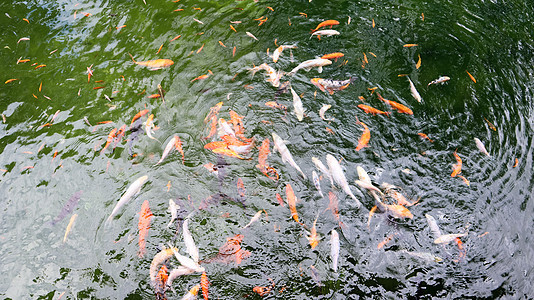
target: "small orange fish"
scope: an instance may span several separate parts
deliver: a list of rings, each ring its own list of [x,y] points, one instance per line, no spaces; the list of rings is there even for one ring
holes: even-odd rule
[[[426,139],[431,142],[435,142],[433,140],[428,137],[425,133],[418,133],[418,134],[421,138]]]
[[[276,198],[278,202],[281,206],[286,206],[284,205],[284,201],[283,199],[279,193],[276,193]]]
[[[206,272],[203,272],[201,276],[201,285],[202,293],[204,300],[208,300],[209,291],[208,290],[210,282],[209,281]]]
[[[237,33],[237,30],[231,25],[229,25],[232,30]]]
[[[233,47],[233,52],[232,53],[234,58],[236,51],[236,46]]]
[[[514,162],[513,168],[516,168],[517,167],[519,162],[518,158],[515,158],[515,164]]]
[[[470,184],[469,180],[465,178],[465,177],[461,175],[457,175],[458,177],[462,179],[467,186],[470,186]]]
[[[170,40],[170,42],[172,42],[180,38],[182,36],[180,35],[177,36]]]
[[[409,108],[401,104],[390,100],[384,99],[378,92],[376,93],[379,99],[379,100],[383,101],[391,106],[392,108],[397,110],[398,112],[407,114],[412,115],[413,115],[413,111]]]
[[[182,142],[179,136],[176,135],[175,148],[176,149],[180,152],[182,156],[182,161],[184,165],[185,163],[185,156],[182,145]]]
[[[318,244],[320,239],[317,233],[316,227],[317,217],[319,216],[317,216],[314,222],[309,236],[306,236],[312,249],[314,249]]]
[[[135,115],[132,120],[131,123],[132,124],[138,119],[147,114],[150,110],[149,109],[146,109],[142,110]]]
[[[453,166],[454,169],[452,173],[451,172],[451,177],[455,177],[456,176],[461,172],[462,164],[462,160],[459,156],[456,151],[453,153],[456,159],[457,162],[458,163]]]
[[[115,136],[116,133],[118,129],[116,128],[112,129],[108,135],[106,143],[104,147],[101,151],[100,153],[103,153],[108,147]]]
[[[412,47],[418,46],[418,44],[404,44],[403,47],[407,48]]]
[[[209,77],[209,74],[203,74],[205,75],[201,75],[191,80],[190,82],[193,82],[197,80],[201,80],[205,79]]]
[[[296,222],[300,223],[298,215],[296,208],[296,202],[297,200],[293,190],[290,184],[288,184],[290,183],[286,184],[286,192],[287,202],[291,212],[291,214],[293,218]]]
[[[344,54],[340,52],[333,52],[335,53],[326,54],[321,57],[323,59],[331,59],[329,60],[335,59],[336,63],[338,58],[344,57]]]
[[[383,248],[386,244],[390,242],[397,233],[393,233],[386,237],[383,241],[378,244],[377,249],[379,249]]]
[[[152,94],[148,96],[147,97],[147,98],[152,99],[156,99],[161,97],[162,96],[158,93],[156,94]]]
[[[367,224],[368,228],[369,228],[372,217],[378,208],[376,205],[374,206],[373,206],[369,212],[368,220]]]
[[[150,226],[151,219],[153,215],[150,209],[148,200],[145,200],[142,205],[141,210],[139,214],[139,220],[138,225],[139,235],[138,239],[139,247],[138,256],[142,258],[146,253],[146,240]]]
[[[104,86],[99,86],[97,87],[92,88],[95,90],[100,89],[102,89],[106,87]]]
[[[20,79],[9,79],[5,81],[5,84],[7,84],[14,81],[18,80]]]
[[[494,124],[493,124],[485,118],[484,118],[486,122],[487,122],[489,127],[494,131],[497,131],[497,129]]]
[[[160,59],[144,61],[139,62],[134,59],[132,55],[128,53],[131,57],[133,62],[138,65],[149,67],[154,69],[158,69],[168,67],[174,64],[173,60],[167,59]]]
[[[33,69],[43,68],[41,67],[46,67],[46,65],[45,64],[41,64],[37,66]]]
[[[219,44],[224,47],[226,48],[226,45],[221,41],[219,41]]]
[[[196,53],[198,54],[199,53],[203,50],[205,44],[201,44],[203,45],[198,49]]]
[[[19,63],[23,63],[28,62],[31,60],[29,59],[20,59],[17,61],[17,65]]]
[[[416,64],[416,69],[419,69],[421,66],[421,57],[422,56],[418,55],[418,60]]]
[[[471,80],[475,83],[477,82],[475,78],[466,70],[467,73]]]
[[[367,105],[363,104],[359,104],[358,107],[363,110],[365,111],[363,112],[369,113],[374,115],[381,114],[389,116],[392,113],[390,112],[386,112],[379,110]]]
[[[257,167],[260,168],[260,166],[267,166],[267,159],[270,153],[270,141],[267,137],[262,143],[259,149],[258,161],[259,163]]]
[[[217,127],[218,123],[217,119],[217,115],[213,115],[212,117],[211,115],[211,122],[212,120],[210,127],[211,128],[210,131],[205,139],[208,139],[215,135],[217,131]]]
[[[355,150],[358,151],[367,146],[369,142],[370,138],[370,131],[367,126],[367,125],[362,122],[358,122],[364,127],[364,131],[359,139],[358,144]]]
[[[317,28],[311,30],[312,33],[318,30],[323,27],[328,26],[330,26],[331,29],[333,25],[337,25],[340,24],[339,21],[335,20],[327,20],[322,22],[316,27]]]

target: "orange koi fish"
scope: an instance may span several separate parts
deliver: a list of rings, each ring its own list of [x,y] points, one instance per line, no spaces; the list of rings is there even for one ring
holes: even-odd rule
[[[175,135],[176,140],[175,141],[175,149],[176,149],[180,152],[182,156],[182,161],[184,165],[185,163],[185,156],[182,145],[182,142],[179,136],[177,135]]]
[[[217,130],[218,121],[217,119],[217,115],[213,115],[211,118],[211,121],[210,130],[208,134],[205,138],[206,139],[208,139],[212,137],[216,134]]]
[[[139,214],[139,220],[138,225],[139,235],[138,239],[139,247],[138,256],[142,258],[146,253],[146,239],[150,225],[151,219],[153,215],[150,209],[148,200],[145,200],[142,205],[141,210]]]
[[[456,159],[457,163],[458,164],[453,165],[453,172],[451,173],[451,177],[455,177],[456,176],[461,172],[462,164],[462,160],[459,156],[456,151],[453,153]]]
[[[213,150],[219,148],[227,148],[228,144],[226,142],[222,141],[213,141],[215,142],[211,142],[205,145],[204,146],[205,149],[209,150]]]
[[[20,79],[9,79],[5,81],[5,84],[7,84],[14,81],[18,80]]]
[[[322,22],[321,22],[316,28],[311,30],[312,33],[318,30],[323,27],[328,26],[330,26],[331,29],[333,25],[338,25],[340,24],[339,21],[333,20],[327,20]]]
[[[101,151],[100,153],[103,153],[107,148],[115,136],[118,129],[116,128],[112,129],[108,135],[106,143],[104,147]]]
[[[113,148],[114,150],[116,147],[121,141],[125,134],[127,127],[126,123],[125,125],[124,123],[118,130],[115,135],[115,142]]]
[[[166,285],[168,277],[168,268],[164,265],[163,264],[157,275],[156,281],[154,286],[156,298],[158,300],[165,300],[167,299],[165,293],[166,289]]]
[[[275,101],[269,101],[265,103],[266,106],[277,109],[286,110],[287,110],[287,107]]]
[[[219,249],[218,254],[214,257],[202,262],[206,263],[210,263],[217,262],[229,264],[228,263],[234,262],[239,265],[242,261],[244,259],[248,258],[251,254],[250,252],[243,249],[240,244],[244,237],[242,234],[238,234],[230,238],[227,238],[227,241]]]
[[[258,162],[260,163],[255,167],[258,167],[260,170],[262,166],[267,166],[267,159],[270,153],[270,142],[268,138],[266,138],[262,143],[259,149]]]
[[[392,113],[390,112],[386,112],[379,110],[367,105],[361,104],[359,104],[358,107],[363,110],[365,111],[363,112],[369,113],[374,115],[381,114],[389,116]]]
[[[286,206],[284,205],[284,201],[283,199],[279,193],[276,193],[276,198],[277,200],[281,206]]]
[[[212,117],[217,115],[221,108],[223,104],[223,102],[219,102],[214,106],[210,108],[210,111],[206,117],[205,117],[204,121],[205,125]]]
[[[421,66],[421,57],[422,56],[418,55],[418,60],[416,64],[416,69],[419,69]]]
[[[288,184],[290,183],[286,184],[286,192],[287,202],[291,212],[291,214],[293,218],[296,222],[300,223],[298,215],[296,208],[296,203],[297,199],[292,188],[290,184]]]
[[[317,216],[314,222],[309,236],[306,236],[307,240],[308,240],[311,247],[313,250],[318,244],[320,239],[317,233],[316,226],[316,224],[318,216]]]
[[[147,114],[150,110],[149,109],[145,109],[141,111],[136,114],[133,118],[131,122],[132,125],[137,119],[138,119]]]
[[[197,80],[203,80],[208,78],[209,76],[209,74],[205,74],[201,75],[191,80],[190,82],[193,82]]]
[[[429,140],[430,142],[434,142],[433,140],[429,138],[426,134],[422,133],[418,133],[418,135],[422,138]]]
[[[330,60],[335,59],[336,63],[338,58],[344,57],[344,54],[340,52],[333,52],[335,53],[326,54],[321,57],[323,59],[328,59]]]
[[[367,125],[360,121],[359,124],[360,124],[364,127],[364,131],[358,141],[358,144],[355,150],[358,151],[367,146],[369,142],[370,138],[370,131],[367,126]]]
[[[214,153],[224,155],[231,157],[233,157],[241,159],[245,159],[236,152],[233,150],[232,150],[225,148],[217,148],[212,150]]]
[[[471,80],[475,83],[477,82],[475,78],[466,70],[467,73]]]
[[[210,282],[209,283],[208,278],[206,272],[203,272],[201,276],[201,285],[202,293],[204,300],[208,300],[208,296],[209,292],[208,290]]]
[[[397,233],[393,233],[393,234],[388,235],[386,238],[377,245],[377,249],[379,249],[383,248],[386,244],[390,242]]]
[[[138,65],[144,66],[155,69],[159,69],[163,68],[168,67],[174,64],[173,60],[167,59],[160,59],[144,61],[139,62],[135,60],[131,54],[129,53],[131,57],[133,62]]]
[[[379,99],[379,100],[383,101],[391,106],[392,108],[397,110],[398,112],[407,114],[412,115],[413,115],[413,111],[409,108],[401,104],[390,100],[384,99],[378,92],[376,93]]]
[[[377,197],[375,202],[378,207],[382,212],[386,213],[395,218],[403,219],[406,218],[412,219],[413,218],[413,214],[405,207],[404,206],[395,204],[391,205],[385,204],[381,202]]]
[[[408,48],[418,46],[418,44],[404,44],[403,47]]]

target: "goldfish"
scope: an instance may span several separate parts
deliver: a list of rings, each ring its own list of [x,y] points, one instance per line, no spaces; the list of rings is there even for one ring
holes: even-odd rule
[[[379,99],[380,100],[388,104],[394,109],[395,109],[401,113],[410,114],[408,115],[413,115],[413,111],[409,108],[401,104],[394,101],[389,100],[385,99],[377,92],[377,96]]]
[[[210,108],[210,111],[206,117],[205,117],[204,121],[205,125],[209,120],[211,120],[213,116],[216,116],[219,112],[223,104],[223,102],[221,101],[214,106]]]
[[[336,63],[338,58],[344,57],[344,54],[340,52],[336,52],[332,53],[326,54],[321,57],[323,59],[327,59],[332,60],[330,59],[335,59]]]
[[[434,240],[434,243],[437,244],[447,244],[456,239],[460,237],[468,236],[467,235],[467,233],[461,233],[457,234],[452,234],[442,235]]]
[[[392,113],[390,112],[386,112],[379,110],[367,105],[361,104],[360,104],[356,107],[358,107],[363,110],[364,110],[364,112],[373,114],[374,115],[381,114],[389,116]]]
[[[338,25],[340,24],[339,21],[335,20],[327,20],[322,22],[316,27],[317,28],[311,30],[312,33],[315,32],[321,28],[326,26],[330,26],[331,29],[333,25]]]
[[[416,64],[416,69],[419,69],[421,66],[421,57],[422,56],[418,55],[418,60]]]
[[[304,174],[300,168],[296,163],[293,158],[286,145],[287,141],[285,141],[278,136],[275,132],[272,133],[274,144],[274,148],[276,151],[277,149],[280,154],[284,163],[288,163],[300,172],[304,179],[307,179],[306,175]]]
[[[216,148],[211,151],[217,154],[225,155],[231,157],[233,157],[241,159],[246,159],[241,156],[235,151],[227,148]]]
[[[285,49],[295,49],[298,47],[295,45],[280,45],[273,53],[273,54],[272,58],[275,63],[278,61],[280,56]]]
[[[432,85],[433,84],[438,84],[442,83],[441,84],[445,83],[445,82],[450,80],[450,77],[446,76],[442,76],[438,78],[439,79],[434,80],[429,83],[428,82],[428,86]]]
[[[343,190],[347,194],[355,201],[358,208],[361,206],[361,202],[357,199],[351,191],[345,176],[341,167],[337,159],[330,154],[326,154],[326,160],[328,165],[330,169],[330,173],[333,179]]]
[[[101,153],[103,153],[108,147],[112,141],[115,136],[118,129],[116,128],[112,129],[108,135],[106,143],[104,147],[100,152]]]
[[[190,289],[187,294],[183,296],[181,300],[192,300],[196,299],[196,297],[200,289],[200,285],[198,284],[197,284]]]
[[[313,36],[317,36],[320,41],[320,39],[321,36],[330,36],[337,35],[341,34],[337,31],[335,30],[321,30],[313,32],[311,36],[310,35],[310,40]]]
[[[66,229],[63,240],[63,243],[65,243],[68,236],[73,227],[75,221],[78,215],[77,214],[73,214],[71,217]]]
[[[260,168],[263,166],[267,166],[267,159],[270,153],[270,142],[268,138],[267,138],[265,139],[264,139],[260,147],[259,152],[258,159],[259,165],[258,163],[257,167]]]
[[[249,223],[245,226],[240,229],[245,229],[250,226],[250,225],[258,220],[261,216],[263,211],[262,212],[261,210],[257,212],[251,219]]]
[[[418,44],[404,44],[403,47],[408,48],[418,46]]]
[[[298,215],[296,208],[296,205],[297,199],[295,195],[291,185],[289,183],[287,184],[286,185],[286,192],[287,202],[291,212],[291,214],[293,218],[296,222],[300,223]]]
[[[413,218],[413,214],[405,207],[401,205],[396,204],[388,205],[390,204],[385,204],[377,198],[375,198],[375,202],[377,207],[382,211],[389,214],[391,216],[395,218],[403,219],[406,218],[412,219]]]
[[[156,279],[154,288],[155,290],[156,300],[165,300],[167,299],[165,293],[166,285],[168,278],[168,268],[164,265],[162,265],[159,271],[156,276]]]
[[[325,115],[324,115],[327,110],[331,108],[331,105],[328,105],[324,104],[319,111],[319,114],[322,119],[326,121],[332,121],[335,119],[333,118],[325,118]]]
[[[139,220],[138,224],[139,236],[138,240],[139,246],[138,256],[143,257],[146,253],[146,238],[148,234],[148,230],[150,229],[150,225],[151,219],[153,215],[150,209],[148,200],[145,200],[142,205],[141,210],[139,214]]]
[[[5,84],[7,84],[14,81],[18,80],[20,79],[9,79],[5,81]]]
[[[303,104],[302,103],[301,99],[297,93],[290,87],[290,90],[292,94],[293,100],[294,109],[298,120],[301,121],[303,120],[304,112]]]
[[[332,229],[331,234],[330,244],[331,244],[330,254],[332,261],[332,269],[336,272],[337,272],[340,247],[339,235],[336,230]]]
[[[133,197],[139,193],[142,186],[146,183],[148,179],[148,175],[144,175],[135,180],[128,188],[124,194],[121,197],[108,218],[107,221],[108,224],[112,221],[113,217],[117,214],[121,207],[125,204]]]
[[[320,78],[313,78],[310,82],[324,92],[328,92],[331,95],[333,95],[335,91],[340,91],[346,89],[350,84],[356,80],[356,78],[352,78],[345,80],[342,81],[338,80],[324,79]]]
[[[331,65],[332,63],[333,62],[327,59],[317,58],[316,59],[308,60],[301,63],[290,72],[286,74],[289,76],[292,76],[296,74],[299,70],[303,69],[307,71],[311,71],[310,70],[315,67],[318,67],[318,72],[322,74],[323,66]]]
[[[429,140],[430,142],[434,142],[433,140],[428,137],[425,133],[418,133],[418,135],[422,138]]]
[[[267,72],[267,76],[270,78],[266,80],[271,83],[274,87],[279,87],[280,85],[280,79],[284,74],[283,72],[279,71],[278,72],[267,64],[265,63],[264,63],[259,66],[256,67],[256,66],[248,70],[252,73],[252,78],[256,72],[260,70],[263,70]]]
[[[479,139],[475,137],[474,140],[478,149],[484,154],[489,157],[490,155],[488,151],[486,149],[484,145],[480,140],[481,139]]]
[[[393,233],[393,234],[388,235],[386,238],[377,245],[377,249],[379,249],[383,248],[386,244],[390,242],[397,233]]]
[[[219,148],[228,148],[228,143],[224,141],[213,141],[215,142],[211,142],[205,145],[204,146],[205,149],[209,150],[213,150]]]
[[[312,174],[313,182],[321,197],[325,197],[324,196],[321,189],[319,178],[315,170],[311,172],[313,173]]]
[[[144,61],[139,62],[135,60],[131,54],[129,53],[131,57],[133,62],[138,65],[145,66],[151,68],[155,70],[163,68],[168,67],[174,64],[173,60],[167,59],[160,59]]]
[[[313,249],[318,245],[320,238],[317,233],[316,226],[316,225],[318,214],[314,222],[310,233],[309,236],[306,236],[307,240],[308,240],[311,247]]]
[[[453,165],[453,169],[454,169],[452,173],[451,172],[451,177],[455,177],[456,176],[461,172],[462,164],[462,160],[459,156],[456,151],[453,153],[456,159],[457,162],[458,163]]]
[[[287,110],[287,107],[275,101],[269,101],[264,104],[269,107],[283,110]]]
[[[177,135],[174,135],[172,139],[168,142],[163,152],[162,156],[158,162],[154,165],[157,165],[161,163],[174,148],[175,150],[176,144],[176,143],[178,140],[179,139]]]
[[[408,76],[406,76],[409,81],[410,87],[410,91],[413,97],[420,103],[421,103],[422,99],[420,95],[415,87],[415,86],[411,80]]]
[[[370,131],[368,127],[363,122],[359,122],[364,128],[364,130],[358,141],[358,144],[355,150],[358,151],[367,146],[369,142],[370,138]]]
[[[147,113],[151,110],[146,109],[142,110],[135,115],[132,120],[131,123],[132,124],[138,119],[147,114]]]

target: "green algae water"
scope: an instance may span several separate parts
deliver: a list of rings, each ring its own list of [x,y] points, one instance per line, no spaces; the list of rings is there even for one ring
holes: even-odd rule
[[[203,261],[215,257],[227,239],[242,233],[241,248],[251,253],[241,263],[203,263],[209,282],[210,299],[261,299],[252,289],[257,286],[271,287],[267,299],[431,299],[530,298],[534,292],[533,233],[533,75],[534,49],[532,30],[534,5],[528,1],[176,1],[79,1],[5,1],[0,4],[0,65],[0,213],[0,297],[8,299],[154,299],[156,294],[148,276],[153,257],[170,243],[186,253],[181,231],[170,225],[169,198],[180,205],[178,225],[192,212],[189,228]],[[258,151],[255,147],[245,160],[220,156],[203,148],[211,125],[203,123],[211,108],[222,101],[219,117],[230,120],[230,109],[243,116],[246,138],[254,138],[257,146],[275,132],[288,142],[286,146],[309,179],[314,168],[312,156],[324,161],[328,153],[340,160],[351,190],[362,203],[361,209],[337,186],[332,188],[327,177],[320,181],[325,198],[289,164],[284,164],[279,153],[271,153],[267,161],[281,176],[276,182],[258,171]],[[367,171],[376,187],[388,182],[417,204],[408,207],[414,218],[399,221],[378,212],[366,224],[375,200],[355,183],[358,165]],[[248,70],[263,63],[287,73],[301,62],[337,51],[345,54],[318,74],[317,69],[283,77],[301,97],[306,114],[300,123],[294,114],[291,93],[278,92],[260,71],[253,78]],[[146,108],[150,111],[138,124],[153,113],[156,127],[151,140],[142,128],[127,131],[123,139],[104,148],[110,131],[131,124],[133,116]],[[311,249],[305,228],[293,221],[289,207],[278,204],[276,193],[286,199],[286,184],[295,190],[300,221],[310,229],[317,216],[318,247]],[[104,223],[129,184],[145,174],[149,180],[108,226]],[[139,258],[138,231],[139,210],[146,199],[154,216],[146,240],[146,255]],[[167,299],[179,299],[200,280],[200,272],[178,277],[166,293]],[[443,234],[466,233],[459,244],[436,245],[424,214],[433,215]],[[357,79],[344,90],[331,94],[322,92],[309,81],[317,77],[336,80]],[[329,18],[339,21],[337,36],[310,37],[310,30]],[[175,151],[156,167],[166,143],[176,134],[181,138],[186,161]],[[341,234],[338,272],[332,269],[330,237],[333,228]],[[138,61],[172,59],[175,64],[155,71],[133,63],[129,53]],[[377,98],[376,93],[413,109],[413,115],[401,114]],[[355,151],[363,128],[356,119],[367,125],[371,135],[368,147]],[[339,200],[340,224],[328,206],[330,190]],[[357,105],[362,103],[391,113],[390,117],[364,113]],[[297,49],[285,50],[276,64],[270,56],[279,45],[297,45]],[[456,151],[462,160],[461,177],[451,177]],[[407,74],[421,95],[421,104],[412,97],[408,81]],[[473,138],[481,139],[491,156],[485,156],[477,148]],[[274,100],[287,107],[287,113],[264,105]],[[332,105],[325,115],[334,120],[325,122],[318,114],[323,105]],[[242,229],[260,209],[263,217],[246,229]],[[203,166],[210,163],[223,165],[216,175]],[[451,78],[445,84],[427,85],[443,75]],[[65,232],[73,214],[78,215],[66,239]],[[167,263],[170,270],[181,265],[172,257]],[[244,198],[236,185],[240,177],[245,187]],[[159,93],[164,90],[164,99],[147,97]],[[417,133],[425,133],[432,141],[421,138]]]

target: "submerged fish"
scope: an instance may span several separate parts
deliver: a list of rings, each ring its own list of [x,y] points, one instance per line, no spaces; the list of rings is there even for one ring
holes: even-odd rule
[[[160,159],[156,164],[157,165],[161,163],[167,156],[172,150],[176,148],[176,144],[178,140],[179,139],[177,135],[174,135],[173,137],[167,144]]]
[[[457,238],[467,236],[467,233],[463,233],[459,234],[453,234],[441,235],[438,239],[437,237],[434,241],[435,244],[447,244],[456,239]]]
[[[189,215],[183,223],[183,237],[186,248],[188,253],[196,264],[199,262],[199,250],[194,241],[190,232],[188,228],[189,222]]]
[[[340,247],[339,235],[336,230],[333,229],[331,233],[331,237],[330,241],[331,247],[330,255],[332,260],[332,267],[335,273],[336,272],[337,272]]]
[[[168,210],[171,214],[171,219],[168,225],[167,226],[168,228],[173,224],[176,219],[178,215],[178,210],[180,209],[180,205],[177,204],[173,199],[169,199],[169,205]]]
[[[53,226],[54,225],[63,219],[74,210],[78,203],[83,193],[81,190],[74,193],[64,206],[61,211],[49,224]]]
[[[335,30],[331,30],[331,29],[329,30],[321,30],[313,32],[311,36],[310,35],[310,40],[313,36],[317,36],[319,40],[320,38],[320,36],[329,36],[338,35],[341,33]]]
[[[420,95],[415,87],[415,86],[411,80],[407,75],[406,77],[408,78],[410,86],[410,90],[413,97],[419,102],[423,101]]]
[[[322,74],[322,67],[324,66],[331,65],[332,63],[333,62],[327,59],[317,58],[316,59],[308,60],[301,63],[290,72],[286,74],[289,76],[292,76],[296,74],[299,70],[303,69],[307,71],[311,71],[310,70],[315,67],[318,67],[318,72]]]
[[[279,87],[280,85],[280,79],[284,74],[283,72],[279,71],[277,72],[274,68],[270,67],[267,63],[264,63],[259,66],[253,67],[253,68],[249,70],[252,74],[253,77],[255,73],[260,70],[264,70],[267,72],[267,76],[269,76],[269,79],[266,79],[275,87]]]
[[[489,157],[490,155],[488,151],[486,149],[484,145],[479,139],[475,137],[474,140],[478,149],[484,154]]]
[[[334,184],[333,180],[332,175],[327,167],[316,157],[312,157],[312,161],[315,165],[324,175],[328,177],[332,185]]]
[[[311,31],[312,33],[317,31],[321,28],[326,26],[330,26],[331,29],[333,25],[338,25],[340,24],[339,21],[335,20],[327,20],[322,22],[321,22],[316,28]]]
[[[259,211],[253,216],[248,224],[241,229],[246,229],[248,227],[253,223],[257,221],[261,216],[263,211],[261,210]]]
[[[286,192],[287,202],[291,212],[291,214],[293,218],[296,222],[300,223],[298,215],[296,208],[296,203],[297,199],[295,195],[291,185],[289,183],[287,184],[286,185]]]
[[[114,208],[112,212],[108,218],[106,222],[109,223],[111,222],[113,218],[118,212],[122,207],[124,205],[133,197],[139,193],[142,186],[146,183],[148,179],[148,175],[144,175],[139,178],[130,185],[126,191],[121,197],[119,201]]]
[[[155,69],[159,69],[173,65],[174,63],[172,60],[168,59],[160,59],[144,61],[138,62],[140,61],[135,61],[135,60],[131,54],[129,53],[134,63],[138,65],[149,67]]]
[[[430,229],[434,237],[434,239],[438,239],[441,235],[441,232],[434,217],[428,214],[425,214],[426,219]]]
[[[282,52],[286,49],[294,49],[298,47],[295,45],[280,45],[273,53],[273,57],[272,55],[273,62],[277,62]]]
[[[324,196],[321,189],[319,178],[315,170],[311,172],[313,173],[312,174],[313,182],[321,197],[325,197]]]
[[[286,145],[284,144],[287,142],[280,138],[277,134],[273,132],[272,134],[274,143],[274,148],[276,151],[277,149],[280,154],[284,163],[288,162],[288,163],[300,172],[304,179],[307,179],[306,175],[304,174],[300,168],[296,163],[293,158]]]
[[[323,78],[314,78],[310,80],[312,84],[319,88],[319,89],[324,92],[328,92],[331,96],[336,91],[338,91],[346,89],[350,84],[356,80],[356,78],[354,77],[349,79],[345,80],[321,79]]]
[[[74,223],[77,218],[78,214],[73,214],[71,217],[66,229],[63,240],[63,243],[65,243],[68,236],[73,227]]]
[[[433,84],[437,84],[441,83],[441,84],[451,79],[449,78],[451,77],[446,76],[442,76],[438,78],[439,79],[434,80],[429,83],[428,82],[428,86]]]
[[[153,215],[150,209],[148,200],[145,200],[142,205],[141,210],[139,214],[139,220],[138,225],[139,235],[138,239],[139,247],[138,256],[143,258],[146,253],[146,238],[148,235],[148,230],[150,229],[150,225],[151,219]]]
[[[290,87],[290,90],[292,94],[293,99],[293,103],[296,115],[298,120],[301,121],[303,120],[304,112],[303,104],[302,103],[301,99],[297,93]]]
[[[332,121],[335,119],[333,118],[325,118],[325,115],[324,115],[327,110],[331,108],[331,105],[327,105],[325,103],[319,111],[319,114],[322,119],[326,121]]]
[[[329,154],[327,154],[326,157],[327,163],[330,169],[330,172],[334,181],[343,189],[343,191],[353,198],[356,203],[357,207],[360,208],[361,204],[361,203],[354,195],[350,189],[350,188],[347,181],[342,169],[339,163],[336,158]]]
[[[406,254],[411,256],[414,257],[429,261],[434,262],[439,262],[443,261],[443,259],[430,253],[426,252],[413,252],[402,249],[395,252]]]

